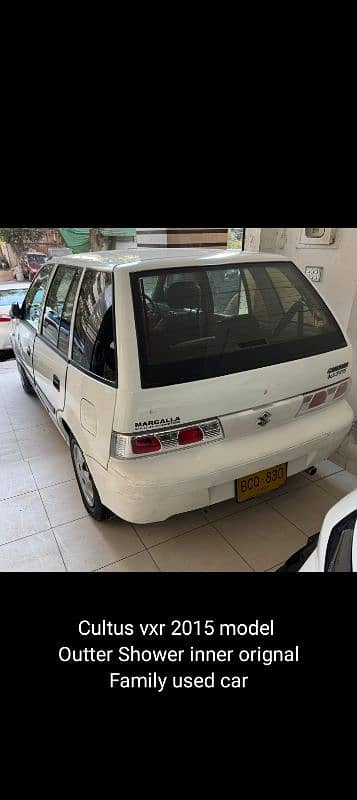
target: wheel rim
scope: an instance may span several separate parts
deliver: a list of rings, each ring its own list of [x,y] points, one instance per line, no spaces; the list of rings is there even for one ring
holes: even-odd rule
[[[74,460],[76,472],[78,479],[87,503],[92,507],[94,506],[94,486],[82,452],[78,445],[75,442],[73,449]]]

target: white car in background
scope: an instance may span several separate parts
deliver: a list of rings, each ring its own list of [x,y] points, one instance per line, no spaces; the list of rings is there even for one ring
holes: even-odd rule
[[[12,304],[17,303],[21,307],[29,287],[30,283],[26,282],[21,284],[11,283],[0,283],[0,351],[12,349],[11,334],[13,323],[10,313]]]
[[[306,546],[292,557],[278,572],[340,572],[351,573],[357,571],[357,489],[340,501],[328,512],[322,526],[321,533],[310,538]]]

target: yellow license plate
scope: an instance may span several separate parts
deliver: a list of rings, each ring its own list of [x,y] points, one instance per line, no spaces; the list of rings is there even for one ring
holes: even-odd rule
[[[264,470],[236,480],[236,491],[238,504],[261,495],[272,491],[286,484],[287,480],[287,464],[282,464],[269,469]]]

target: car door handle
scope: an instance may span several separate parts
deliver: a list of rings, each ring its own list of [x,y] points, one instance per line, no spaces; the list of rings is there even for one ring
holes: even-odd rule
[[[27,350],[27,354],[30,358],[31,354],[31,349],[28,345]]]
[[[59,391],[60,391],[60,379],[55,375],[53,375],[53,384],[55,388]]]

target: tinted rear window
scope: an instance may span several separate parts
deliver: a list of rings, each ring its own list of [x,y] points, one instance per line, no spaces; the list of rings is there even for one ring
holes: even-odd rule
[[[345,347],[346,341],[339,327],[321,298],[305,277],[293,264],[286,262],[267,262],[235,266],[182,269],[131,274],[142,383],[143,388],[176,384],[247,371],[279,363],[291,361]]]

